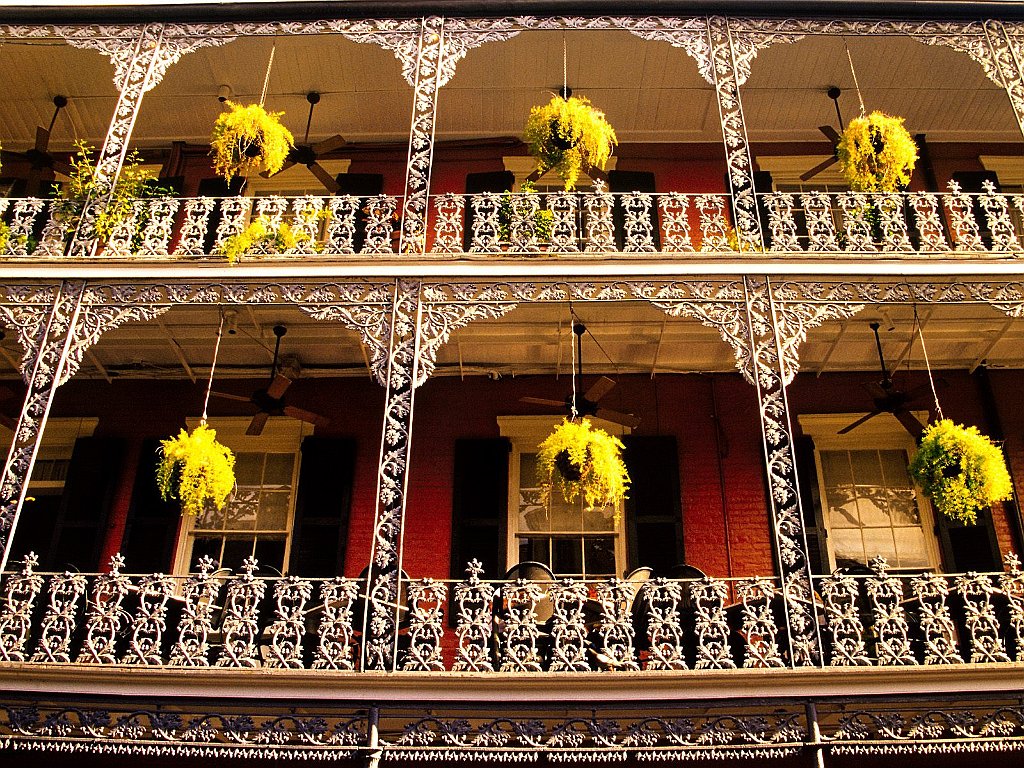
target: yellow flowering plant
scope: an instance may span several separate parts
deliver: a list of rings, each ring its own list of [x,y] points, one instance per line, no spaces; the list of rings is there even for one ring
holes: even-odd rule
[[[166,501],[176,500],[180,502],[182,513],[193,516],[201,515],[211,503],[218,510],[222,509],[235,486],[234,465],[235,459],[231,450],[216,440],[216,431],[203,422],[190,433],[182,428],[178,436],[161,441],[160,458],[156,475],[157,484],[162,498]]]
[[[978,510],[986,508],[996,502],[1011,498],[1012,486],[1002,450],[975,428],[955,424],[951,419],[943,419],[929,425],[922,435],[918,451],[909,466],[911,477],[934,503],[937,509],[948,517],[966,524],[975,524]]]
[[[235,263],[245,255],[282,254],[296,251],[299,247],[310,243],[311,238],[305,231],[297,230],[286,222],[274,223],[269,216],[258,216],[242,231],[226,238],[215,248],[214,253],[226,257],[229,263]],[[329,216],[328,212],[321,212],[312,216],[318,221]],[[322,246],[318,243],[312,243],[313,251],[319,251]]]
[[[214,160],[214,170],[229,183],[235,175],[242,175],[259,170],[272,174],[280,171],[294,144],[293,135],[279,122],[284,112],[268,112],[259,104],[244,105],[227,101],[228,110],[220,114],[216,120],[210,140],[211,150]]]
[[[566,419],[538,446],[537,473],[540,486],[542,503],[549,506],[553,491],[557,490],[568,503],[582,498],[586,508],[618,505],[626,496],[630,479],[621,455],[624,446],[619,439],[598,428],[594,428],[587,418],[576,421]]]
[[[617,141],[615,132],[602,111],[593,107],[587,98],[571,96],[567,100],[556,94],[548,104],[532,107],[523,133],[530,154],[538,160],[538,171],[542,174],[553,168],[563,177],[566,190],[572,190],[583,170],[595,167],[604,170]]]
[[[853,191],[870,192],[896,192],[906,188],[918,158],[917,147],[905,126],[903,118],[890,116],[878,111],[852,119],[841,135],[837,150],[841,171]]]

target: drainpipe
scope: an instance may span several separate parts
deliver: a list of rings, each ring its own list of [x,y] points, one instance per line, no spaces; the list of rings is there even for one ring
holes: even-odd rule
[[[368,755],[367,768],[379,768],[383,750],[380,748],[379,739],[379,707],[373,704],[368,711],[367,739]]]

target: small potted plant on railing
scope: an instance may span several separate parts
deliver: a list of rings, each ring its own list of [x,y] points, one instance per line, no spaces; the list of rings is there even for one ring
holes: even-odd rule
[[[563,178],[566,190],[573,190],[581,172],[594,167],[604,170],[617,140],[614,129],[607,121],[603,112],[593,107],[587,98],[571,96],[567,99],[555,94],[548,104],[533,107],[526,123],[524,135],[530,154],[538,160],[538,173],[542,174],[551,169],[556,170]]]
[[[542,501],[547,507],[551,502],[552,494],[556,488],[567,503],[581,498],[588,509],[605,506],[617,506],[626,496],[630,480],[621,453],[624,447],[619,439],[598,428],[593,428],[588,418],[577,420],[566,419],[538,446],[537,469]]]
[[[216,440],[216,431],[203,421],[190,433],[182,429],[178,436],[161,441],[160,458],[156,474],[156,478],[161,497],[166,501],[176,500],[180,502],[182,513],[193,516],[201,515],[211,503],[218,510],[222,509],[235,485],[234,465],[235,459],[231,450]]]
[[[214,249],[214,254],[225,256],[229,263],[235,263],[245,256],[278,255],[296,251],[301,246],[310,245],[312,250],[319,252],[323,245],[314,241],[306,231],[298,230],[285,221],[274,223],[269,216],[258,216],[250,222],[244,230],[226,238]],[[329,212],[320,212],[312,215],[311,219],[318,222],[324,220],[329,216]]]
[[[917,147],[904,125],[903,118],[890,116],[878,111],[852,119],[841,135],[836,149],[841,171],[853,191],[864,192],[899,192],[907,186],[918,158]]]
[[[947,419],[941,419],[928,426],[922,435],[918,451],[909,466],[909,472],[924,494],[932,500],[939,511],[951,519],[967,524],[975,524],[978,510],[986,508],[998,501],[1009,499],[1012,493],[1012,486],[1002,450],[975,427],[965,427]]]
[[[244,175],[252,171],[259,170],[272,174],[280,171],[294,143],[293,135],[279,122],[284,112],[267,112],[261,104],[244,105],[227,101],[228,110],[220,114],[215,123],[210,141],[215,171],[229,183],[235,175]]]

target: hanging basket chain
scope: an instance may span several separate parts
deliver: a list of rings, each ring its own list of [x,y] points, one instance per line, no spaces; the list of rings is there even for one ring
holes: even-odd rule
[[[934,379],[930,364],[917,307],[916,303],[913,308],[914,312],[914,325],[921,343],[927,374],[933,397],[939,421],[945,418],[944,417],[937,393]]]
[[[863,117],[866,115],[866,109],[853,62],[851,53],[846,40],[844,36],[843,40],[844,46],[850,67],[855,89],[858,98],[860,109],[860,116]]]
[[[275,37],[270,54],[263,84],[260,101],[259,103],[261,107],[265,106],[265,102],[267,94],[272,67],[276,51],[276,37]]]
[[[201,418],[201,424],[206,426],[208,415],[208,406],[211,394],[215,370],[219,354],[219,349],[223,333],[224,321],[224,314],[222,310],[220,314],[220,319],[214,351],[213,360],[211,364],[205,395],[202,415]]]

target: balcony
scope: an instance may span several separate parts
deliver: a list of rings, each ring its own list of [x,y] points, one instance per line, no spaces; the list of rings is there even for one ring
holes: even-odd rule
[[[450,260],[545,257],[580,259],[669,260],[716,257],[759,259],[767,255],[797,259],[925,257],[932,258],[1009,258],[1024,253],[1024,195],[999,193],[990,184],[983,193],[968,194],[953,184],[947,193],[876,194],[847,192],[758,193],[765,247],[740,240],[731,223],[731,197],[719,194],[576,192],[447,194],[430,196],[430,230],[425,243],[400,243],[402,198],[391,195],[197,198],[162,198],[135,202],[131,213],[94,252],[68,246],[72,229],[48,199],[0,199],[0,212],[11,229],[1,256],[11,260],[223,260],[224,244],[258,218],[272,231],[287,223],[295,235],[296,245],[282,248],[269,241],[244,252],[238,260],[297,259],[325,262],[365,261],[398,254]]]

